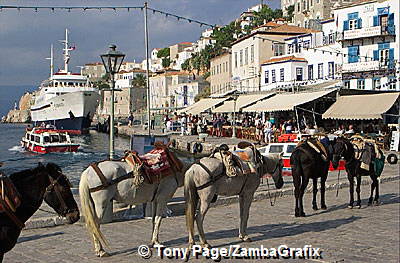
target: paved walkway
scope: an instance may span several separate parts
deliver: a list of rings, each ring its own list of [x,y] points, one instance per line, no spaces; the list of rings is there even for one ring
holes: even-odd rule
[[[304,218],[293,218],[293,196],[288,196],[278,199],[275,206],[271,207],[266,200],[253,203],[249,224],[249,233],[254,242],[250,243],[239,243],[237,230],[239,213],[237,204],[211,208],[205,221],[205,229],[210,243],[215,246],[222,247],[239,244],[245,247],[277,247],[284,244],[290,247],[302,247],[306,244],[321,248],[323,258],[313,261],[320,262],[399,262],[399,217],[400,211],[399,180],[381,184],[381,206],[366,207],[367,198],[369,194],[369,187],[363,186],[362,191],[363,205],[362,209],[347,209],[348,195],[348,188],[342,189],[338,198],[335,197],[337,191],[327,191],[328,210],[314,212],[311,208],[311,194],[305,194],[305,211],[308,216]],[[163,260],[155,256],[148,260],[143,259],[137,255],[138,245],[149,243],[151,227],[149,220],[142,219],[108,224],[103,226],[103,232],[110,242],[112,257],[100,260],[94,256],[92,245],[83,225],[79,224],[49,228],[28,230],[23,231],[16,247],[5,256],[4,262],[147,262],[159,262]],[[170,247],[185,247],[187,240],[185,221],[183,215],[164,219],[161,229],[160,240]],[[254,262],[248,258],[245,262]]]

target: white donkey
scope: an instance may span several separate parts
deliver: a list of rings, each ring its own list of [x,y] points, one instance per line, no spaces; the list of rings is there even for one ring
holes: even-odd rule
[[[274,156],[269,158],[262,156],[257,150],[246,148],[245,150],[250,155],[254,153],[255,167],[258,167],[256,172],[245,175],[227,176],[224,167],[223,162],[215,158],[202,158],[198,164],[193,164],[186,173],[184,186],[186,202],[186,222],[189,234],[189,249],[195,244],[194,237],[194,220],[196,219],[201,246],[210,247],[206,240],[203,226],[203,222],[211,202],[215,195],[232,196],[239,195],[240,213],[240,217],[239,238],[244,242],[252,242],[246,232],[250,206],[253,200],[254,193],[260,184],[260,177],[265,174],[271,174],[277,188],[283,187],[282,169],[283,163],[280,154]],[[197,207],[200,210],[196,213]]]
[[[183,186],[183,177],[185,172],[188,167],[181,167],[180,171],[176,172],[172,175],[163,177],[156,183],[151,184],[143,182],[139,185],[131,175],[132,170],[132,166],[125,161],[103,161],[94,166],[90,166],[82,173],[79,188],[81,204],[81,212],[85,219],[87,229],[93,238],[96,255],[100,257],[110,256],[102,247],[108,244],[100,229],[100,223],[109,223],[112,219],[112,202],[113,200],[130,205],[143,204],[141,203],[152,202],[152,221],[153,227],[152,234],[151,245],[159,244],[158,235],[163,213],[166,208],[168,201],[172,198],[178,187]],[[99,169],[104,178],[99,177],[99,171],[95,171]]]

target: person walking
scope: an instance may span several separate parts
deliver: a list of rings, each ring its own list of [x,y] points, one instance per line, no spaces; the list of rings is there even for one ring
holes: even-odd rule
[[[180,121],[181,125],[181,136],[187,135],[186,134],[186,129],[187,123],[187,119],[185,114],[184,113],[181,117]]]
[[[151,116],[150,129],[153,130],[155,129],[155,116],[153,112]]]
[[[265,142],[267,144],[271,143],[272,141],[272,124],[269,118],[268,117],[264,125]]]

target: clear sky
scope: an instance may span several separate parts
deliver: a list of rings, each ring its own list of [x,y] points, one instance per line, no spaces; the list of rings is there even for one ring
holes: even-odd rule
[[[94,10],[85,12],[78,10],[69,12],[61,10],[52,11],[48,10],[23,10],[19,11],[3,9],[0,13],[0,85],[39,85],[42,80],[48,77],[49,71],[49,61],[44,58],[49,57],[50,45],[54,43],[55,63],[55,69],[63,67],[62,56],[62,46],[58,40],[64,39],[65,28],[69,28],[71,44],[76,45],[76,50],[72,52],[70,67],[73,71],[78,72],[78,67],[86,63],[99,61],[99,54],[106,52],[110,43],[115,43],[126,55],[126,61],[142,61],[144,57],[143,13],[139,10],[101,11]],[[150,7],[213,24],[224,25],[238,17],[240,13],[249,7],[260,3],[260,0],[148,0]],[[200,28],[198,24],[192,24],[149,12],[150,50],[156,47],[160,48],[184,41],[196,41],[205,27]],[[87,0],[83,1],[73,0],[68,1],[62,0],[53,1],[45,0],[28,1],[16,0],[1,0],[0,5],[23,5],[34,6],[57,5],[80,6],[121,5],[128,5],[132,6],[143,5],[143,1],[133,0],[128,1],[120,0]],[[263,2],[274,8],[279,8],[280,0],[267,0]]]

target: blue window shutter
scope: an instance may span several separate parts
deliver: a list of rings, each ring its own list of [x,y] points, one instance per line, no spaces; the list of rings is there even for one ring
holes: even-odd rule
[[[388,65],[391,70],[395,65],[394,62],[394,49],[392,48],[390,49],[389,50],[389,56],[388,60],[389,58]]]
[[[378,61],[379,59],[379,50],[374,50],[373,53],[373,59],[374,61]]]
[[[378,16],[374,16],[373,19],[373,26],[379,26],[379,17]]]
[[[361,29],[362,27],[362,19],[360,18],[358,18],[358,29]]]
[[[343,29],[344,31],[349,30],[349,21],[347,20],[345,20],[343,25]]]
[[[394,25],[394,13],[391,13],[388,18],[388,25],[391,26],[389,25]]]

